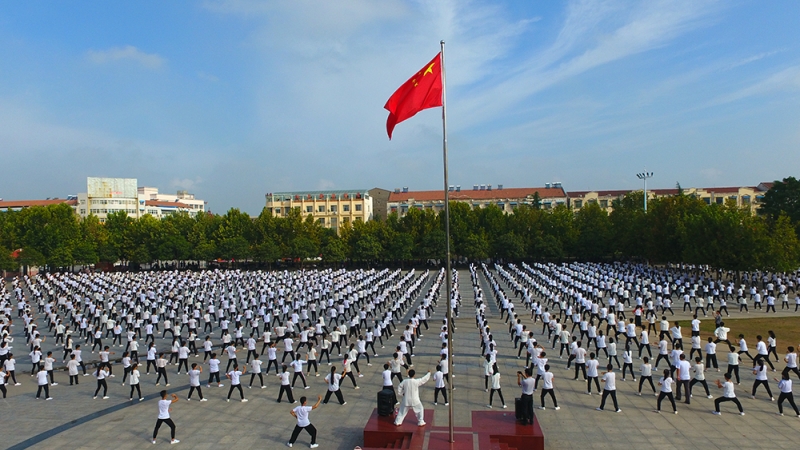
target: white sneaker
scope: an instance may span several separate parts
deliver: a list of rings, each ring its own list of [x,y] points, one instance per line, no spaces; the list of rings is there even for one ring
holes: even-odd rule
[[[53,400],[53,398],[51,397],[47,397],[46,400]]]
[[[201,399],[200,398],[200,402],[207,402],[207,399],[205,398]]]
[[[313,444],[310,444],[310,448],[315,448],[319,447],[319,444],[315,444],[317,443]]]
[[[713,399],[714,398],[713,395],[708,395],[707,398],[709,399]]]
[[[502,407],[503,409],[507,409],[507,405],[504,404]]]
[[[492,408],[492,405],[486,405],[487,408]]]
[[[553,408],[556,410],[560,410],[560,407],[556,406],[558,407]]]
[[[57,383],[51,383],[51,386],[56,386],[59,384]]]
[[[178,444],[180,441],[177,439],[172,439],[170,443],[173,444]]]
[[[743,416],[746,414],[744,412],[740,412],[740,415]]]
[[[363,378],[363,374],[359,374],[358,376],[359,378]]]
[[[540,410],[544,410],[547,408],[543,406],[540,406],[539,408]]]
[[[288,448],[289,447],[293,447],[293,444],[291,443],[287,443]]]
[[[721,412],[717,411],[713,411],[713,414],[716,415],[721,415]]]
[[[249,400],[245,398],[246,399],[242,399],[241,402],[248,402]]]
[[[266,389],[266,386],[261,386],[261,389]]]

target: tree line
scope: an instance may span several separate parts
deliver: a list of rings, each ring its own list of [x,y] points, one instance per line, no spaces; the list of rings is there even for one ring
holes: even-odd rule
[[[0,269],[13,270],[21,265],[45,267],[52,270],[80,265],[121,262],[132,268],[160,261],[231,261],[249,266],[270,267],[277,261],[376,264],[396,265],[445,258],[444,213],[412,208],[401,218],[394,212],[385,220],[343,223],[338,232],[324,227],[295,208],[284,217],[275,217],[267,207],[255,218],[233,207],[223,215],[176,213],[159,220],[148,214],[136,220],[121,212],[109,214],[104,224],[94,215],[81,220],[69,205],[59,204],[0,213]],[[677,195],[649,200],[647,213],[643,209],[643,192],[632,192],[614,202],[611,214],[595,203],[588,203],[575,213],[564,205],[544,210],[538,201],[517,207],[511,215],[494,205],[473,210],[468,203],[450,202],[451,253],[455,260],[588,260],[639,259],[657,263],[676,262],[704,264],[723,269],[792,271],[800,267],[800,182],[791,177],[778,182],[766,194],[756,215],[730,201],[725,204],[710,204],[679,191]]]

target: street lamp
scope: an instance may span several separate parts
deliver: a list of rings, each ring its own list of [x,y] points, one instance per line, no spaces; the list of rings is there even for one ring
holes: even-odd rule
[[[638,172],[637,177],[644,182],[644,211],[646,214],[647,210],[647,179],[653,177],[653,172],[649,172],[645,171],[645,172],[639,173]]]

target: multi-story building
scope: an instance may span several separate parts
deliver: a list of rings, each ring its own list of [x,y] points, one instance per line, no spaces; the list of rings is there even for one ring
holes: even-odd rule
[[[167,215],[180,211],[185,211],[192,215],[205,210],[205,202],[195,199],[193,195],[185,191],[179,191],[177,196],[159,194],[156,188],[144,187],[138,188],[136,178],[108,178],[88,177],[87,182],[87,192],[78,194],[76,198],[75,212],[83,219],[91,214],[97,216],[103,224],[108,215],[116,212],[123,211],[130,217],[139,218],[147,214],[160,219]]]
[[[568,198],[560,183],[548,183],[545,187],[535,188],[504,188],[503,184],[494,188],[490,185],[473,185],[472,190],[462,190],[460,186],[449,186],[449,200],[467,203],[473,208],[483,208],[491,204],[495,205],[507,213],[513,213],[514,208],[522,204],[532,205],[537,193],[543,209],[549,209],[559,205],[567,205]],[[388,208],[390,213],[396,212],[401,217],[405,216],[410,208],[425,209],[439,212],[444,210],[444,190],[422,191],[409,191],[407,187],[401,189],[396,189],[389,195]]]
[[[373,199],[369,191],[364,189],[352,190],[299,191],[270,193],[266,194],[266,207],[277,217],[286,217],[292,209],[297,208],[304,217],[310,215],[324,227],[337,230],[342,223],[373,220]]]
[[[192,216],[205,211],[206,202],[200,199],[196,199],[194,195],[185,190],[178,190],[176,195],[168,194],[160,194],[157,188],[153,187],[138,187],[138,196],[144,198],[147,209],[147,213],[159,218],[176,212],[183,211],[187,212]]]
[[[724,204],[728,201],[733,201],[738,207],[749,207],[754,214],[766,191],[771,187],[773,183],[761,183],[757,186],[725,187],[697,188],[683,188],[683,194],[701,199],[707,204]],[[622,198],[633,190],[603,190],[601,191],[572,191],[568,193],[570,208],[577,211],[587,204],[597,203],[602,208],[609,212],[613,210],[613,201]],[[677,195],[679,189],[647,189],[648,199],[658,198]]]

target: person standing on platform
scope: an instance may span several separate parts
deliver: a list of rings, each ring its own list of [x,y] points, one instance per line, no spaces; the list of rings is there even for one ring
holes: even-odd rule
[[[316,442],[316,436],[317,432],[315,427],[310,423],[309,412],[319,407],[322,397],[318,395],[318,401],[312,406],[306,406],[307,398],[304,396],[300,398],[300,405],[295,408],[289,413],[298,420],[287,445],[288,447],[292,447],[302,430],[306,430],[311,437],[310,448],[315,448],[319,446]]]
[[[415,370],[411,368],[408,372],[408,378],[402,381],[398,386],[397,391],[402,397],[400,409],[395,421],[396,427],[401,425],[409,409],[413,410],[417,417],[419,426],[423,426],[427,424],[424,420],[424,408],[419,397],[419,386],[424,384],[430,379],[431,375],[430,371],[423,377],[419,379],[414,378],[416,374]]]

